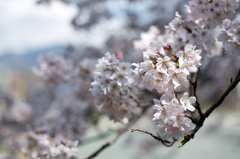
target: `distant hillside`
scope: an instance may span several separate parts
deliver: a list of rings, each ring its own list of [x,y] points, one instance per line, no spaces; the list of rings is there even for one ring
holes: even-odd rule
[[[21,55],[17,55],[12,53],[7,53],[1,56],[0,57],[0,71],[6,72],[4,71],[14,70],[31,71],[32,67],[37,66],[38,62],[37,60],[39,55],[43,55],[48,53],[51,52],[58,52],[64,49],[66,47],[64,46],[54,46],[52,47],[44,48],[33,50],[28,51],[25,53]]]

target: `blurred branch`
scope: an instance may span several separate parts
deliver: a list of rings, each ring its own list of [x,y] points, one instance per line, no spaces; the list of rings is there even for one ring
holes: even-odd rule
[[[115,143],[118,138],[127,130],[135,123],[136,123],[147,110],[148,109],[147,107],[142,109],[142,113],[137,117],[126,125],[123,129],[121,129],[115,137],[111,140],[103,145],[96,151],[91,155],[86,159],[90,159],[95,157],[105,149],[110,146],[114,143]]]
[[[173,139],[173,141],[163,140],[162,137],[161,139],[159,135],[157,136],[147,131],[139,129],[131,129],[131,132],[133,132],[137,131],[145,133],[151,136],[155,139],[161,142],[162,142],[162,144],[168,147],[172,146],[175,142],[177,140]]]
[[[139,97],[135,96],[132,92],[130,95],[132,99],[133,98],[139,107],[147,107],[151,105],[149,104],[143,103],[142,105],[142,102],[137,98]]]
[[[130,95],[135,101],[139,106],[141,106],[141,102],[140,101],[137,97],[138,96],[135,96],[132,92]]]
[[[103,133],[96,135],[98,136],[90,137],[82,141],[81,145],[86,144],[87,144],[100,140],[109,136],[109,135],[119,131],[120,130],[110,130],[107,132]]]

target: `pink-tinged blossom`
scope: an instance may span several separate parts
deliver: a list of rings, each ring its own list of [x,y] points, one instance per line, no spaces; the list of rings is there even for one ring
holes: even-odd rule
[[[123,52],[121,50],[117,50],[115,53],[117,57],[118,60],[122,60],[123,58]]]

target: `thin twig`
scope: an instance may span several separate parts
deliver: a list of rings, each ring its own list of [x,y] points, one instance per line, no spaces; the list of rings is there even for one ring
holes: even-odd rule
[[[159,137],[161,136],[157,136],[147,131],[139,129],[131,129],[131,132],[133,132],[137,131],[145,133],[151,136],[155,139],[163,143],[164,145],[168,147],[172,146],[175,142],[177,140],[173,139],[173,141],[164,140],[161,138]]]
[[[131,127],[134,123],[138,121],[138,118],[139,120],[141,116],[145,113],[148,108],[143,108],[142,113],[137,117],[126,125],[123,129],[121,129],[115,137],[111,140],[103,145],[96,151],[88,157],[85,159],[90,159],[95,157],[101,152],[105,149],[113,144],[123,133]]]
[[[138,98],[137,96],[132,93],[130,94],[131,98],[133,98],[139,107],[146,107],[150,106],[150,105],[146,103],[142,103]]]
[[[130,95],[135,101],[139,106],[141,106],[141,102],[140,101],[137,97],[138,96],[135,96],[132,92]]]

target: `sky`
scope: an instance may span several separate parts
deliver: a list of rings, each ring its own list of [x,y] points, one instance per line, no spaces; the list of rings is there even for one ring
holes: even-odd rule
[[[35,0],[0,0],[0,55],[7,54],[5,53],[23,54],[30,50],[35,50],[37,49],[63,45],[65,46],[69,44],[77,46],[87,46],[91,45],[96,47],[100,47],[108,36],[110,36],[112,32],[122,29],[124,22],[118,19],[114,18],[110,20],[102,20],[102,22],[92,28],[88,31],[76,31],[71,24],[71,20],[77,13],[77,9],[75,5],[67,5],[57,1],[52,2],[51,5],[37,5]]]
[[[110,8],[114,8],[113,11],[119,16],[116,16],[110,20],[102,20],[98,25],[94,26],[87,31],[85,30],[79,31],[75,31],[71,23],[72,18],[77,14],[77,9],[75,5],[67,5],[57,1],[52,2],[51,5],[37,5],[35,0],[0,0],[0,55],[6,54],[6,53],[23,54],[30,50],[34,50],[44,48],[52,47],[61,45],[65,46],[69,44],[77,46],[86,46],[93,45],[96,47],[101,46],[107,37],[111,35],[112,32],[116,32],[121,31],[125,23],[121,17],[121,10],[128,5],[123,2],[125,1],[119,1],[119,5],[115,3],[110,3],[114,1],[109,1]],[[145,9],[140,7],[141,12]],[[165,5],[173,1],[171,1],[165,4],[165,1],[163,1]],[[180,0],[176,0],[176,2]]]
[[[72,5],[65,5],[60,2],[55,2],[50,5],[36,5],[35,0],[0,0],[0,55],[9,52],[17,54],[22,54],[29,50],[38,48],[51,46],[58,45],[65,45],[69,43],[77,43],[80,39],[79,35],[73,28],[70,22],[72,18],[77,12],[77,8]]]

